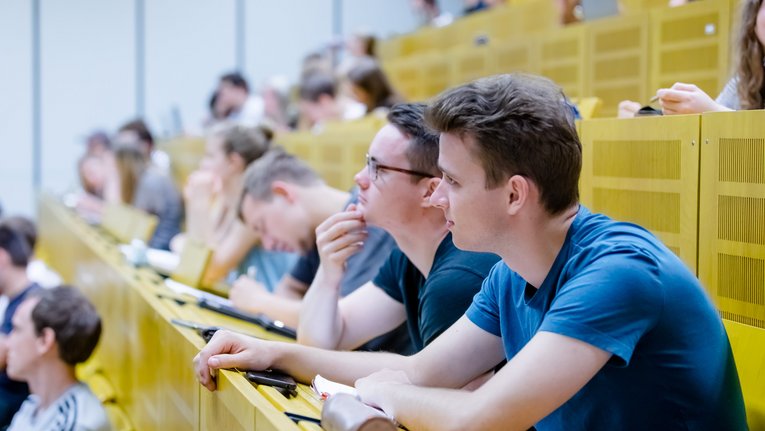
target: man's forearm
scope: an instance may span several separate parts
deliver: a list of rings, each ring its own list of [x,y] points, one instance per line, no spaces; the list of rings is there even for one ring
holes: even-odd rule
[[[310,382],[317,373],[328,379],[348,385],[353,386],[356,380],[386,368],[407,372],[410,366],[411,358],[396,354],[379,352],[348,352],[332,351],[294,344],[280,343],[278,347],[280,351],[273,364],[273,368],[285,371],[302,382]]]
[[[264,314],[272,319],[278,320],[282,321],[285,325],[295,328],[299,325],[300,315],[301,300],[285,297],[271,293],[260,296],[256,302],[252,304],[249,311]]]
[[[461,390],[423,387],[405,384],[381,383],[374,388],[378,402],[385,412],[395,417],[398,422],[410,429],[425,430],[483,430],[524,431],[530,428],[529,418],[522,414],[515,415],[506,413],[513,410],[513,406],[503,406],[504,412],[495,411],[498,406],[485,398],[486,394]]]
[[[340,298],[339,291],[339,282],[328,279],[321,266],[312,284],[305,296],[301,308],[301,317],[298,332],[298,343],[333,350],[338,349],[343,331],[343,321],[339,311],[338,302]]]

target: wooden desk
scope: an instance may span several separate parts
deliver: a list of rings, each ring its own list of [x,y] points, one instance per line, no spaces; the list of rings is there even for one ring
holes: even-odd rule
[[[147,269],[137,269],[126,263],[117,248],[117,243],[98,228],[88,225],[74,213],[50,196],[42,196],[39,206],[39,252],[51,267],[60,273],[64,280],[82,290],[95,305],[103,319],[103,331],[101,341],[94,355],[117,394],[117,400],[138,430],[170,429],[207,430],[319,430],[318,426],[301,422],[299,427],[281,412],[287,411],[315,417],[320,417],[321,401],[307,387],[300,385],[298,397],[287,399],[271,388],[251,385],[240,373],[224,371],[219,374],[218,391],[210,393],[197,382],[192,369],[192,359],[205,343],[194,331],[178,327],[169,322],[173,318],[180,318],[237,329],[263,338],[285,340],[256,326],[201,309],[191,302],[181,306],[174,301],[158,297],[158,293],[172,294],[163,284],[160,276]]]

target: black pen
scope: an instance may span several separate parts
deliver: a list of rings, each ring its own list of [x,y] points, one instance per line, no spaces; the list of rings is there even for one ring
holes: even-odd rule
[[[296,423],[300,421],[306,421],[319,425],[321,425],[321,420],[315,418],[302,415],[294,413],[286,412],[284,412],[285,415]]]

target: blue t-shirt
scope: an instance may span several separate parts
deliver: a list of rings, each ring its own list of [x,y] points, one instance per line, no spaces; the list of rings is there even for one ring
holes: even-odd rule
[[[555,262],[541,286],[537,290],[501,262],[495,266],[467,313],[471,321],[483,329],[502,338],[507,358],[512,358],[540,330],[578,339],[613,354],[608,363],[572,398],[537,424],[537,430],[746,430],[742,395],[727,335],[715,308],[695,277],[676,256],[651,234],[638,226],[614,221],[605,216],[592,214],[581,206]]]
[[[400,249],[395,249],[372,282],[395,300],[403,304],[406,311],[409,334],[417,352],[421,350],[462,316],[470,304],[473,297],[480,289],[482,282],[499,258],[495,254],[469,252],[460,250],[453,244],[451,232],[441,242],[435,254],[429,275],[425,277]]]
[[[13,416],[29,393],[27,383],[11,380],[4,370],[0,370],[0,429],[9,424]],[[0,334],[7,336],[12,331],[12,319],[18,307],[32,291],[41,288],[36,283],[32,283],[20,293],[14,297],[10,299],[4,314],[0,323]]]
[[[255,269],[255,279],[266,287],[272,293],[276,286],[285,274],[287,274],[295,264],[299,258],[298,254],[292,253],[271,251],[265,250],[261,245],[256,245],[250,249],[248,253],[237,266],[237,267],[228,274],[227,280],[231,285],[241,275],[246,275],[251,267]]]

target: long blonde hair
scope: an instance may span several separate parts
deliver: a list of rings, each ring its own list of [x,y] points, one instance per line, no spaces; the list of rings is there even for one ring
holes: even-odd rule
[[[117,148],[115,152],[116,165],[119,178],[120,192],[120,196],[123,203],[132,204],[139,181],[145,170],[148,163],[144,155],[139,148],[133,145],[125,145]]]
[[[742,110],[761,109],[765,106],[765,67],[763,63],[765,56],[763,47],[756,34],[756,21],[758,13],[762,4],[762,0],[745,0],[742,5],[742,12],[738,40],[738,58],[736,75],[738,79],[737,90]]]

